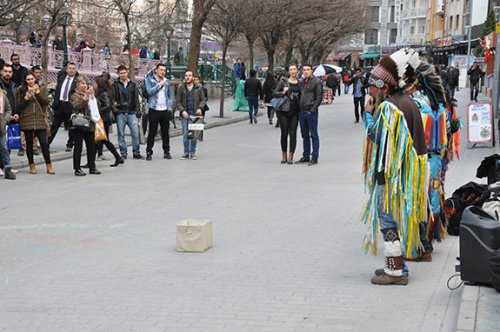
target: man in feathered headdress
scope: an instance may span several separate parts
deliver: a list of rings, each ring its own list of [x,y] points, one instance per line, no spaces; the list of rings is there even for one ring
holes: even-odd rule
[[[404,85],[403,77],[406,71],[410,57],[406,50],[401,50],[388,57],[382,58],[379,64],[372,71],[368,82],[372,98],[368,101],[364,118],[367,138],[365,142],[363,171],[365,176],[365,185],[370,197],[365,207],[363,218],[364,223],[370,225],[365,241],[365,250],[371,249],[376,254],[376,239],[378,229],[382,232],[384,243],[385,265],[383,269],[377,269],[371,281],[375,284],[384,285],[406,285],[408,281],[408,270],[403,260],[403,255],[412,256],[421,246],[419,238],[419,221],[427,219],[427,151],[421,117],[416,103],[401,89]]]

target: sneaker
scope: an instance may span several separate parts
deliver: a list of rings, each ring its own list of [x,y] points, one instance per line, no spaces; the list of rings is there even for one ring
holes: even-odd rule
[[[86,175],[85,171],[84,173],[82,169],[79,169],[74,172],[75,176],[86,176]]]
[[[6,167],[4,171],[5,175],[4,174],[5,178],[5,179],[14,180],[16,179],[16,175],[15,174],[10,167]]]
[[[19,149],[18,154],[16,155],[20,156],[24,156],[25,155],[25,151],[23,149]]]
[[[65,153],[66,152],[72,152],[72,148],[74,148],[70,145],[66,145]]]
[[[254,116],[254,123],[257,124],[258,120],[257,122],[257,118],[258,117]]]
[[[11,172],[15,174],[19,173],[18,172],[18,170],[14,169],[11,168]]]
[[[148,161],[151,161],[152,159],[152,154],[150,154],[148,153],[146,157],[147,162]],[[138,158],[133,157],[136,159]]]
[[[384,274],[374,276],[371,280],[372,284],[381,285],[407,285],[408,283],[408,277],[407,275],[399,276],[391,276],[385,273],[382,273]]]
[[[4,169],[0,169],[0,176],[4,176],[5,174],[3,170]]]
[[[98,169],[94,168],[92,169],[90,169],[89,174],[97,175],[101,174],[100,170],[99,172]]]
[[[136,155],[135,156],[134,154],[133,159],[143,160],[146,159],[140,154]],[[121,158],[126,159],[127,159],[127,156],[125,156]],[[151,155],[149,155],[150,157],[150,159],[145,158],[148,159],[146,160],[151,160]]]
[[[318,163],[317,159],[313,159],[309,161],[308,166],[313,166],[318,164]]]
[[[167,153],[164,153],[164,159],[172,159],[172,157],[170,153],[169,152],[165,152]]]
[[[197,160],[197,156],[195,154],[191,154],[190,159],[195,160]]]
[[[299,161],[296,162],[297,164],[302,163],[309,163],[310,161],[311,160],[304,158],[306,157],[302,157]]]
[[[181,156],[180,159],[183,160],[189,159],[189,155],[187,154],[185,154]]]

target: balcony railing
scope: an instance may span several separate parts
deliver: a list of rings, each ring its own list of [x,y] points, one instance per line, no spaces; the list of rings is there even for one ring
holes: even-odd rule
[[[400,19],[405,20],[403,19],[418,18],[426,18],[428,9],[424,7],[420,7],[418,8],[414,8],[403,10],[401,13]]]
[[[91,49],[84,49],[80,52],[68,51],[68,60],[75,63],[79,72],[90,74],[98,74],[106,72],[114,73],[119,65],[124,65],[129,67],[129,61],[128,54],[105,56],[102,51],[95,51]],[[9,40],[4,40],[0,42],[0,56],[8,62],[11,55],[15,53],[20,55],[20,59],[22,64],[29,67],[42,64],[42,49],[34,47],[21,45],[15,43]],[[167,57],[162,55],[161,60],[146,59],[133,57],[137,72],[136,77],[141,78],[151,69],[155,67],[160,61],[167,62]],[[48,53],[48,65],[49,69],[57,69],[62,68],[64,59],[63,55],[63,51],[55,51],[49,48]]]

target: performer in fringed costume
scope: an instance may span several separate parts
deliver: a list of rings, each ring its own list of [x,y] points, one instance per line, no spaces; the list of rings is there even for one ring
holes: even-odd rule
[[[409,89],[414,100],[418,103],[422,116],[428,153],[429,171],[429,208],[428,219],[420,223],[421,241],[423,248],[418,251],[418,255],[413,257],[407,256],[406,260],[432,262],[432,240],[440,241],[446,233],[446,221],[444,215],[444,203],[445,199],[444,186],[445,175],[450,159],[453,155],[453,148],[457,152],[459,141],[451,135],[452,127],[457,126],[453,119],[456,115],[456,111],[453,106],[449,108],[445,88],[439,76],[432,65],[418,60],[418,55],[415,51],[414,58],[410,62],[409,68],[413,67],[415,76],[410,78],[413,81]]]
[[[383,269],[377,269],[371,281],[375,284],[384,285],[406,285],[408,281],[408,269],[403,260],[403,256],[414,256],[422,246],[419,237],[419,222],[427,219],[427,151],[424,132],[420,113],[416,104],[402,89],[405,84],[402,78],[407,68],[409,57],[406,51],[402,50],[380,60],[380,64],[371,71],[369,84],[372,97],[367,104],[364,118],[366,133],[364,148],[364,165],[365,189],[369,195],[362,217],[363,222],[368,225],[369,229],[365,238],[365,251],[371,249],[376,255],[377,245],[376,239],[379,229],[383,235],[384,243],[385,264]]]

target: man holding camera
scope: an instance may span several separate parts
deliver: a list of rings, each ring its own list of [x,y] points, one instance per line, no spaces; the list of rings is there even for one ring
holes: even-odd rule
[[[361,109],[361,116],[362,118],[364,113],[365,107],[365,99],[367,84],[366,80],[360,68],[356,68],[355,72],[353,76],[349,81],[349,85],[353,85],[353,97],[354,107],[355,119],[355,123],[359,123],[360,114],[359,113],[359,109]]]

